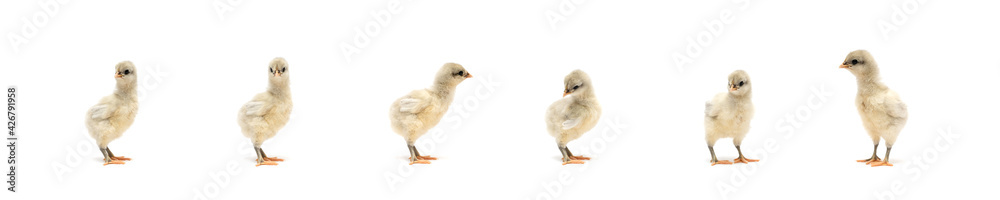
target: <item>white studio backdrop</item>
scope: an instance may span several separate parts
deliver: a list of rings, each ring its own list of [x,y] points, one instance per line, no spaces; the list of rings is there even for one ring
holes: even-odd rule
[[[0,47],[0,84],[19,87],[19,131],[17,193],[1,192],[2,199],[254,199],[277,198],[371,199],[785,199],[814,198],[847,199],[922,199],[983,198],[1000,185],[992,154],[997,135],[996,77],[1000,74],[1000,2],[905,0],[881,1],[581,1],[565,0],[488,2],[484,1],[83,1],[38,0],[4,2],[0,9],[0,29],[6,38]],[[855,49],[868,49],[881,66],[883,81],[909,104],[910,118],[893,149],[891,167],[870,167],[853,161],[871,156],[871,144],[854,106],[855,77],[837,66]],[[439,157],[429,165],[407,165],[405,142],[389,128],[388,108],[392,101],[410,91],[429,86],[437,69],[446,62],[462,63],[475,77],[459,85],[451,111],[437,128],[417,142],[423,153]],[[741,68],[751,76],[756,114],[742,147],[748,158],[763,159],[760,163],[710,166],[703,125],[704,102],[724,89],[727,74]],[[235,121],[238,107],[266,88],[267,62],[278,56],[288,59],[294,106],[290,123],[263,146],[270,155],[287,159],[276,166],[254,167],[252,148]],[[554,140],[546,133],[543,118],[547,106],[561,97],[564,76],[576,68],[589,73],[605,113],[596,128],[568,146],[575,152],[594,158],[585,164],[562,166]],[[141,102],[134,125],[111,145],[117,153],[134,159],[126,164],[102,166],[101,156],[82,124],[87,109],[114,89],[113,66],[121,60],[132,60],[139,69]],[[730,139],[722,139],[714,146],[720,159],[734,159],[737,155]]]

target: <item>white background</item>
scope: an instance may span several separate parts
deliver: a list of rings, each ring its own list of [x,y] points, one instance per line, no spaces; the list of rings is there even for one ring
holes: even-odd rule
[[[2,199],[191,199],[338,198],[361,199],[745,199],[750,198],[921,199],[984,198],[995,194],[997,129],[996,78],[1000,73],[1000,14],[994,1],[754,1],[750,2],[708,1],[400,1],[398,10],[360,52],[345,58],[341,46],[355,43],[356,29],[377,21],[369,13],[386,11],[388,1],[345,2],[247,1],[231,4],[226,1],[67,1],[53,15],[37,4],[50,0],[8,2],[0,6],[0,30],[5,39],[0,47],[0,84],[19,86],[18,193],[1,192]],[[872,168],[853,161],[870,156],[871,145],[854,107],[855,79],[848,71],[837,68],[849,51],[867,48],[880,64],[885,83],[900,93],[909,106],[910,118],[891,154],[892,167]],[[459,85],[449,119],[438,125],[439,136],[421,138],[423,153],[441,158],[429,165],[407,166],[405,142],[389,128],[388,108],[392,101],[411,90],[429,86],[437,69],[445,62],[462,63],[475,77]],[[703,133],[703,102],[724,89],[727,74],[739,68],[751,74],[756,115],[742,148],[748,157],[762,159],[761,163],[710,166]],[[262,147],[270,154],[287,160],[276,166],[254,167],[252,149],[235,122],[238,107],[266,88],[266,64],[276,55],[288,59],[295,106],[290,123]],[[563,77],[575,68],[589,72],[605,112],[598,127],[568,146],[576,153],[594,157],[584,165],[562,166],[554,140],[546,133],[542,119],[546,107],[561,96]],[[113,66],[124,59],[136,63],[143,86],[140,111],[132,127],[109,146],[118,154],[134,159],[124,165],[102,166],[101,157],[82,124],[85,111],[114,89]],[[35,15],[45,15],[36,33],[21,45],[9,42]],[[720,160],[737,157],[730,139],[720,140],[715,147]],[[717,36],[705,26],[728,13]],[[697,56],[686,52],[700,34],[704,38]],[[693,60],[680,68],[673,59],[680,54]],[[566,18],[551,24],[545,12]],[[896,29],[883,34],[880,22]],[[217,2],[233,9],[219,12]]]

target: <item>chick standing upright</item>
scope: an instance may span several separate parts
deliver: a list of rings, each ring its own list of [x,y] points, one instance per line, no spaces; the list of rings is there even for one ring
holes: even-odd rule
[[[430,88],[415,90],[393,102],[390,108],[389,114],[392,128],[396,133],[402,136],[405,140],[410,153],[410,165],[415,164],[430,164],[430,160],[436,160],[436,157],[425,156],[421,156],[414,145],[415,141],[438,123],[448,109],[454,97],[454,92],[458,84],[469,78],[474,77],[463,66],[455,63],[445,63],[437,73],[434,82]]]
[[[706,102],[705,117],[706,140],[712,157],[711,162],[713,166],[716,164],[733,164],[726,160],[719,161],[716,157],[714,150],[714,145],[718,139],[725,138],[733,138],[733,142],[740,156],[732,162],[748,163],[760,161],[753,159],[748,159],[743,156],[740,146],[750,128],[750,122],[754,114],[754,108],[751,99],[751,83],[748,74],[742,70],[738,70],[731,73],[728,78],[728,92],[716,94],[711,101]]]
[[[562,155],[563,165],[570,164],[583,164],[585,160],[590,160],[590,157],[574,156],[566,146],[567,143],[580,137],[596,125],[601,114],[601,108],[596,98],[590,77],[584,72],[580,70],[574,70],[564,78],[564,83],[563,98],[551,104],[547,111],[545,118],[549,134],[555,138],[559,149]]]
[[[284,59],[279,57],[273,59],[269,65],[269,72],[268,76],[269,80],[267,91],[256,95],[253,99],[242,106],[238,114],[238,123],[244,136],[250,138],[255,150],[257,157],[257,166],[264,165],[278,165],[273,161],[284,161],[275,157],[267,157],[260,145],[266,140],[272,137],[288,122],[290,113],[292,109],[292,102],[289,85],[288,62]]]
[[[908,116],[907,106],[901,100],[898,94],[881,82],[879,69],[877,64],[869,52],[862,50],[857,50],[848,54],[844,61],[839,67],[846,69],[856,76],[858,91],[856,99],[856,105],[864,126],[872,140],[874,144],[873,154],[870,158],[862,160],[858,160],[858,162],[865,162],[873,167],[878,166],[893,166],[889,162],[889,155],[893,145],[902,129],[906,123]],[[885,160],[881,160],[876,154],[880,137],[885,140],[887,151],[886,149]]]
[[[104,157],[104,165],[113,164],[126,164],[122,161],[128,161],[132,159],[121,156],[116,157],[108,147],[108,143],[120,137],[126,129],[130,127],[133,122],[138,109],[137,84],[137,78],[136,69],[132,62],[128,61],[119,62],[115,67],[115,71],[116,89],[113,94],[102,98],[98,103],[90,108],[86,114],[85,123],[90,135],[95,139],[98,146]]]

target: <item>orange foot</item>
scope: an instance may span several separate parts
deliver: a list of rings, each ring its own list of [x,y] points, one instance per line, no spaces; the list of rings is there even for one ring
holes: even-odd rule
[[[110,161],[106,161],[103,165],[105,166],[109,164],[125,164],[125,162],[117,160],[114,160]]]
[[[720,160],[715,162],[714,163],[713,161],[711,165],[713,166],[717,164],[733,164],[733,163],[727,160]]]
[[[744,157],[741,157],[733,160],[734,163],[741,163],[748,164],[750,162],[757,162],[760,160],[758,159],[748,159]]]
[[[127,158],[123,156],[119,156],[115,157],[111,157],[112,160],[130,161],[131,159],[132,158]]]
[[[275,157],[264,157],[263,160],[268,161],[283,161],[285,160]]]
[[[588,160],[592,159],[590,157],[578,156],[570,156],[571,159],[576,160]]]
[[[586,163],[582,160],[568,160],[570,161],[566,161],[561,165],[574,164],[582,164]]]
[[[437,158],[436,157],[426,156],[418,156],[416,157],[420,160],[437,160]]]
[[[865,162],[866,166],[867,165],[871,164],[875,162],[879,162],[883,161],[881,159],[876,157],[877,158],[873,158],[862,160],[857,160],[857,162]]]
[[[278,163],[270,161],[264,161],[262,162],[258,162],[256,166],[258,166],[258,167],[262,165],[278,165]]]
[[[408,164],[410,165],[417,164],[431,164],[431,162],[426,160],[418,160],[414,161],[412,161]]]
[[[871,167],[884,166],[894,166],[890,163],[887,162],[889,161],[874,161],[876,162],[871,162]]]

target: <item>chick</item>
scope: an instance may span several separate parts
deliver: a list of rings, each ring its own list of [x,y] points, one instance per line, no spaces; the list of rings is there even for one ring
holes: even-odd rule
[[[414,145],[415,141],[438,123],[448,109],[454,97],[454,92],[458,84],[469,78],[474,77],[463,66],[455,63],[445,63],[437,73],[434,82],[430,88],[415,90],[393,102],[390,108],[389,115],[393,131],[402,136],[405,140],[410,153],[410,165],[415,164],[430,164],[430,160],[436,160],[436,157],[425,156],[421,156]]]
[[[273,161],[285,161],[275,157],[267,157],[260,145],[266,140],[272,137],[288,122],[290,113],[292,109],[292,102],[289,84],[289,80],[288,63],[284,58],[278,57],[270,61],[268,77],[269,81],[267,91],[256,95],[248,102],[241,107],[238,114],[238,124],[240,125],[243,135],[250,139],[254,147],[257,158],[257,166],[264,165],[278,165]]]
[[[711,101],[706,102],[705,117],[706,140],[712,157],[711,162],[713,166],[716,164],[733,164],[726,160],[719,161],[716,157],[713,147],[717,140],[723,138],[733,138],[733,142],[740,156],[732,162],[746,163],[753,162],[758,162],[759,160],[745,158],[740,148],[742,142],[750,128],[750,122],[753,117],[754,109],[751,99],[751,93],[752,85],[748,75],[744,70],[737,70],[728,75],[728,92],[716,94]]]
[[[104,165],[113,164],[122,164],[132,159],[121,156],[115,156],[108,147],[109,142],[118,138],[132,125],[138,108],[137,87],[137,74],[136,68],[132,62],[128,61],[119,62],[115,67],[115,71],[116,89],[113,94],[102,98],[98,103],[90,108],[86,114],[85,123],[91,137],[95,139],[98,146],[103,155],[105,161]]]
[[[864,126],[874,144],[873,155],[869,158],[857,162],[865,162],[873,167],[878,166],[894,166],[888,162],[892,147],[902,129],[906,123],[908,116],[907,106],[901,100],[898,94],[882,83],[878,66],[870,53],[865,50],[857,50],[848,54],[840,68],[846,69],[856,76],[858,91],[856,98],[856,105]],[[881,160],[876,154],[880,137],[885,140],[886,148],[885,160]]]
[[[601,108],[594,92],[590,77],[584,72],[580,70],[574,70],[564,78],[564,91],[563,98],[551,104],[546,113],[545,119],[548,131],[551,136],[555,137],[558,147],[562,155],[563,165],[570,164],[583,164],[585,160],[590,160],[590,157],[574,156],[566,146],[567,143],[580,137],[596,125],[601,114]]]

